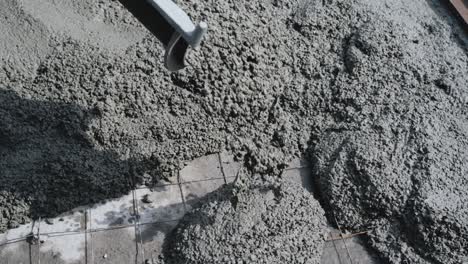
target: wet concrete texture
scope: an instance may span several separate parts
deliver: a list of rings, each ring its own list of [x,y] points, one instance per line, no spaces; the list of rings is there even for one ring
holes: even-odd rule
[[[93,113],[86,111],[74,104],[58,103],[20,98],[16,93],[6,90],[0,90],[0,122],[4,125],[0,126],[0,166],[2,174],[0,178],[1,215],[0,220],[0,228],[2,232],[9,228],[28,222],[33,218],[45,218],[55,216],[79,206],[126,194],[134,185],[131,181],[142,182],[136,175],[142,163],[134,158],[122,159],[114,152],[94,149],[84,131]]]
[[[326,221],[323,210],[313,196],[300,185],[288,181],[281,184],[263,184],[250,183],[242,187],[237,187],[236,183],[224,186],[197,202],[192,210],[184,216],[177,228],[167,238],[164,247],[164,263],[283,263],[287,262],[296,263],[320,263],[321,255],[324,243],[324,238],[327,233]]]
[[[141,187],[128,194],[116,199],[111,199],[92,206],[76,208],[72,211],[59,216],[28,224],[9,230],[5,233],[0,235],[0,259],[6,263],[65,263],[69,264],[88,263],[143,263],[153,258],[157,264],[157,257],[162,253],[164,242],[171,237],[171,232],[185,213],[184,198],[191,193],[182,191],[179,185],[188,186],[194,183],[201,184],[196,193],[201,197],[192,199],[192,205],[202,198],[212,190],[214,185],[221,187],[225,182],[219,184],[220,170],[228,172],[230,167],[239,167],[226,152],[202,157],[190,162],[180,173],[179,183],[160,182],[156,187],[150,189]],[[341,240],[338,230],[328,228],[319,232],[324,233],[333,232],[335,240],[325,242],[320,264],[340,264],[351,263],[372,264],[377,263],[363,246],[358,237]],[[310,169],[302,162],[294,162],[289,164],[290,168],[282,174],[284,180],[311,190]],[[37,234],[42,243],[31,245],[24,239],[32,232]],[[225,175],[227,182],[232,182],[229,178],[229,173]],[[298,188],[295,192],[300,192],[303,188]]]
[[[6,217],[0,217],[1,229],[9,228],[38,216],[55,215],[79,205],[121,195],[134,186],[127,181],[135,178],[138,183],[154,184],[162,178],[169,178],[186,161],[225,149],[253,173],[279,175],[292,159],[304,156],[314,163],[323,205],[329,218],[335,214],[343,228],[352,230],[366,226],[375,230],[368,242],[389,263],[460,263],[466,258],[467,230],[466,182],[467,50],[467,37],[438,1],[337,0],[317,1],[177,1],[193,18],[210,22],[210,31],[201,48],[188,54],[189,67],[182,72],[168,73],[163,67],[161,45],[151,36],[134,37],[121,32],[137,32],[130,28],[139,24],[116,2],[104,5],[88,1],[77,4],[61,1],[58,6],[77,23],[52,24],[48,16],[50,1],[42,0],[33,2],[41,13],[24,5],[32,1],[2,1],[1,30],[8,33],[0,38],[0,47],[8,47],[8,53],[1,52],[0,157],[0,205]],[[108,25],[116,26],[117,33],[107,38],[104,32],[109,34]],[[109,39],[122,39],[122,44],[104,44]],[[102,27],[90,27],[89,21],[97,21]]]

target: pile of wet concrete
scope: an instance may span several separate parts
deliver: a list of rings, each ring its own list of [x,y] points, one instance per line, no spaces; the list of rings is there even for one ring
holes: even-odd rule
[[[227,185],[209,195],[194,205],[194,209],[184,216],[177,229],[167,237],[160,263],[283,263],[320,263],[321,255],[327,233],[326,221],[323,210],[313,195],[301,186],[287,181],[281,182],[265,183],[263,179],[258,178],[247,183]]]
[[[139,183],[152,184],[163,178],[170,178],[187,160],[222,150],[229,150],[250,172],[278,177],[291,159],[303,157],[311,161],[322,206],[328,217],[336,217],[340,225],[349,230],[370,230],[367,243],[378,251],[383,260],[392,263],[461,263],[467,258],[468,211],[467,200],[468,91],[467,36],[445,8],[436,0],[398,1],[343,0],[249,1],[177,1],[196,20],[207,20],[211,29],[201,48],[188,54],[189,67],[179,73],[168,73],[162,66],[162,48],[118,2],[103,3],[89,0],[74,4],[68,1],[26,1],[8,0],[0,3],[2,15],[0,47],[9,47],[1,54],[0,83],[0,232],[37,217],[52,216],[83,204],[121,195]],[[196,210],[213,212],[214,216],[237,215],[230,203],[221,201]],[[217,240],[180,241],[180,252],[189,252],[200,243],[213,243]],[[177,231],[182,236],[197,226],[188,219]],[[223,223],[214,221],[198,234],[210,234]],[[54,23],[64,13],[78,23]],[[239,196],[246,201],[259,195],[256,191],[249,191]],[[256,203],[248,207],[238,213],[256,211]],[[187,255],[187,259],[207,257]],[[315,212],[316,221],[324,220]]]

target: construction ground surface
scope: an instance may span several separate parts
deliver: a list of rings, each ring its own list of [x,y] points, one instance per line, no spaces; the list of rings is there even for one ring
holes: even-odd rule
[[[145,260],[154,258],[161,253],[164,239],[176,225],[194,201],[215,190],[224,184],[234,181],[240,165],[224,153],[201,157],[191,162],[179,172],[179,178],[172,183],[166,182],[152,188],[141,187],[122,197],[86,207],[81,207],[56,218],[43,220],[24,225],[0,235],[0,258],[3,264],[38,264],[42,263],[79,264],[110,263],[118,264],[144,263]],[[322,264],[377,264],[372,254],[365,249],[359,237],[366,234],[354,236],[342,233],[330,225],[322,257]],[[304,162],[296,161],[283,173],[286,179],[300,183],[308,190],[312,190],[310,173],[310,169]],[[32,243],[31,234],[38,240]]]
[[[207,21],[208,29],[201,46],[186,53],[187,68],[171,73],[164,66],[165,47],[143,24],[132,6],[135,0],[0,0],[0,264],[127,263],[183,264],[240,263],[271,264],[368,263],[371,258],[362,245],[378,257],[378,263],[402,264],[468,264],[468,45],[467,25],[453,9],[466,10],[466,0],[175,0],[194,22]]]

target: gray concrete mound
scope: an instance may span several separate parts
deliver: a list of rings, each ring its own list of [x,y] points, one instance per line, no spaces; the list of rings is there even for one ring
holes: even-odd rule
[[[280,184],[272,185],[253,185],[241,188],[229,185],[223,187],[196,204],[194,209],[186,215],[178,226],[167,239],[164,254],[164,263],[279,263],[320,263],[321,256],[327,230],[325,215],[317,200],[306,190],[302,186],[288,182]]]
[[[416,124],[398,132],[390,145],[380,133],[371,129],[358,132],[330,132],[317,147],[314,152],[316,172],[324,204],[331,210],[330,214],[336,216],[341,225],[356,230],[371,230],[369,243],[393,263],[462,263],[467,260],[466,245],[468,241],[468,218],[467,193],[468,183],[466,179],[468,156],[467,123],[443,114],[443,120],[436,116],[437,111],[431,111],[431,116],[427,116],[428,124]],[[411,131],[420,130],[417,134]]]
[[[341,226],[355,230],[371,230],[369,242],[389,263],[462,263],[468,261],[467,242],[468,182],[466,176],[468,171],[467,94],[467,73],[466,38],[459,42],[456,34],[452,35],[442,28],[418,20],[428,16],[419,17],[420,11],[414,10],[416,17],[405,16],[405,23],[390,17],[375,18],[355,29],[346,43],[344,57],[344,64],[347,73],[339,74],[333,87],[334,114],[337,122],[324,132],[310,150],[323,202],[330,216],[336,216]]]

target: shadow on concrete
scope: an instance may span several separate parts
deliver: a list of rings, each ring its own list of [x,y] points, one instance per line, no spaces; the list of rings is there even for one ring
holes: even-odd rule
[[[425,0],[428,4],[431,9],[442,19],[448,24],[450,25],[452,39],[463,49],[468,52],[468,26],[456,11],[454,7],[451,4],[449,0]]]
[[[136,234],[136,241],[138,242],[142,241],[144,243],[152,242],[155,238],[159,237],[159,234],[163,233],[165,237],[169,235],[174,228],[176,227],[178,222],[174,220],[175,221],[163,221],[153,224],[146,225],[142,228],[142,232]]]
[[[174,31],[171,25],[166,21],[162,15],[158,13],[148,1],[122,0],[118,1],[128,10],[154,35],[165,45],[168,45]]]
[[[134,184],[141,181],[140,174],[158,165],[146,160],[135,158],[124,160],[115,152],[95,149],[93,142],[87,135],[87,130],[90,120],[97,117],[97,114],[73,104],[40,101],[22,98],[14,92],[0,89],[0,232],[39,217],[53,217],[77,207],[111,198],[115,198],[126,194],[133,188]]]

